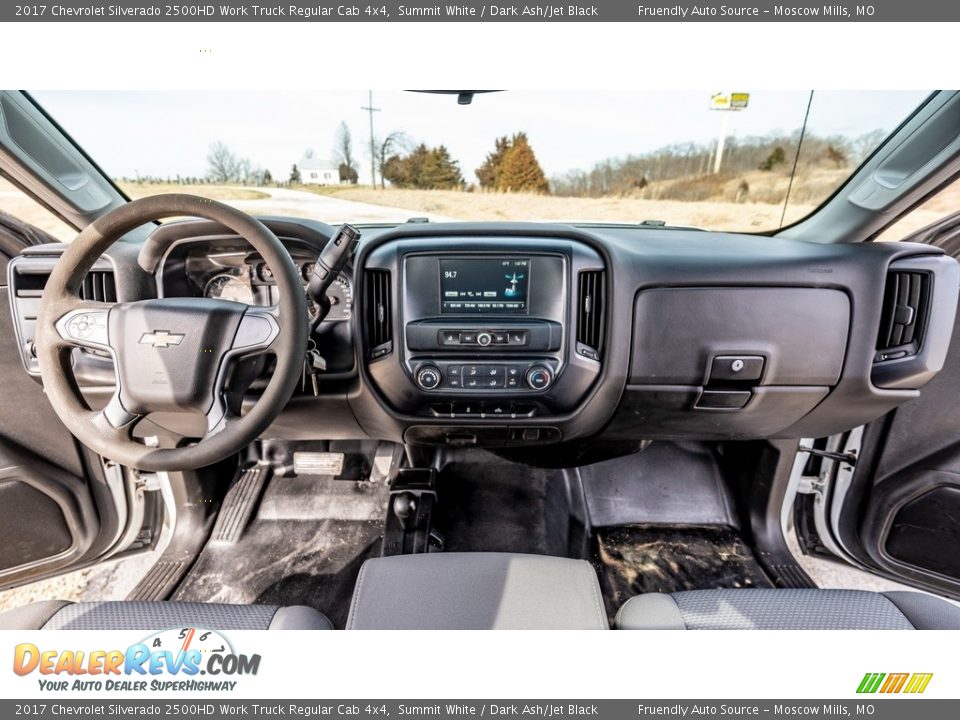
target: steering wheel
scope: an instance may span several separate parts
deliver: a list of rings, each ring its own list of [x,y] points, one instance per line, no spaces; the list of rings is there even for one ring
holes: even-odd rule
[[[68,247],[51,274],[41,297],[36,330],[36,350],[45,391],[60,420],[88,448],[120,464],[147,471],[182,470],[204,467],[238,452],[262,433],[283,409],[298,383],[307,344],[308,326],[306,302],[298,270],[283,245],[265,225],[245,213],[218,202],[184,194],[167,194],[132,201],[109,212],[84,229]],[[279,304],[269,307],[251,307],[241,303],[209,298],[163,298],[112,304],[83,300],[78,295],[86,274],[102,254],[126,232],[150,222],[174,216],[199,217],[222,224],[249,242],[270,266],[279,288]],[[193,411],[206,415],[207,430],[198,443],[174,448],[155,448],[140,443],[132,436],[135,425],[148,413],[167,411]],[[116,367],[116,391],[102,411],[91,410],[83,399],[72,371],[71,351],[77,347],[109,352]],[[242,416],[229,409],[225,396],[237,360],[264,353],[276,355],[276,367],[257,403]]]

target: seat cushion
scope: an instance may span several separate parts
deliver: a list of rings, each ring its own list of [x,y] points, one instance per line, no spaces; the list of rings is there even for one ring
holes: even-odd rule
[[[346,629],[608,629],[597,576],[592,566],[584,561],[555,557],[500,553],[434,553],[370,559],[362,566],[355,589]]]
[[[879,593],[853,590],[783,589],[717,589],[681,592],[670,594],[644,594],[630,599],[621,608],[616,617],[616,626],[620,629],[771,629],[775,630],[856,629],[879,629],[900,630],[923,629],[960,629],[960,608],[940,598],[919,593],[905,592]]]
[[[158,630],[184,626],[197,626],[217,630],[319,630],[332,629],[332,624],[323,614],[312,608],[300,606],[282,607],[263,605],[241,605],[182,602],[106,602],[72,603],[61,601],[45,601],[0,614],[0,629],[111,630]]]

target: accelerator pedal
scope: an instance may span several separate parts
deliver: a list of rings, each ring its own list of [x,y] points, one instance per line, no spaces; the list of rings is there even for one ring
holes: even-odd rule
[[[219,512],[211,537],[213,541],[235,544],[241,537],[250,520],[271,473],[270,466],[254,465],[241,471],[238,477],[228,491]]]

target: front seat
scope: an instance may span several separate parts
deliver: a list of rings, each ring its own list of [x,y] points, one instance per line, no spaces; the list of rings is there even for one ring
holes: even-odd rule
[[[679,592],[669,594],[649,593],[630,598],[620,609],[615,620],[617,629],[726,630],[759,629],[767,630],[876,629],[902,630],[960,629],[960,607],[934,596],[915,592],[873,592],[854,590],[794,589],[714,589]]]
[[[585,561],[551,556],[478,552],[452,552],[391,556],[367,560],[362,567],[355,588],[346,629],[608,629],[598,578],[592,566]]]
[[[313,608],[302,606],[281,607],[266,605],[241,605],[186,602],[141,602],[137,601],[73,603],[57,600],[40,602],[0,613],[0,630],[156,630],[189,626],[195,626],[216,630],[333,630],[331,622],[321,613]]]

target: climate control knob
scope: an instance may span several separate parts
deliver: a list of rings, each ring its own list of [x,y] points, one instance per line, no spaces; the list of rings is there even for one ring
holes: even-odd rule
[[[542,390],[548,388],[551,384],[553,380],[553,376],[552,371],[548,367],[541,365],[535,365],[528,370],[525,377],[527,384],[531,389],[538,390]]]
[[[441,372],[437,367],[430,365],[426,365],[419,368],[416,374],[416,382],[421,389],[428,390],[436,389],[441,384],[442,378]]]

